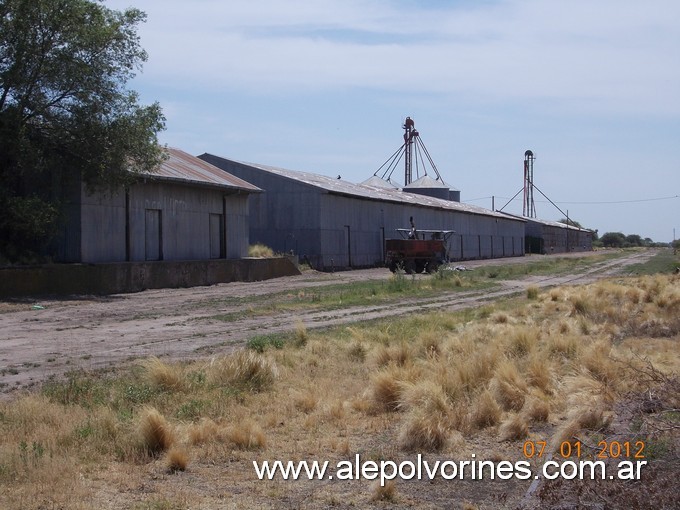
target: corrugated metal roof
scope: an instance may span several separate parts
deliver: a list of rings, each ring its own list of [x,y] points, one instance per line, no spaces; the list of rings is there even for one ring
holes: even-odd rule
[[[544,225],[549,226],[567,229],[579,231],[589,232],[593,232],[592,230],[583,228],[579,228],[575,226],[559,222],[549,220],[545,220],[534,218],[530,218],[516,215],[508,213],[503,213],[516,218],[520,218],[528,222],[532,222]]]
[[[150,177],[159,179],[183,182],[202,185],[214,186],[249,192],[261,192],[259,188],[231,174],[181,150],[174,148],[166,148],[167,158],[155,172],[145,174]]]
[[[354,183],[344,180],[312,173],[295,171],[259,164],[223,159],[241,164],[316,187],[331,193],[369,199],[387,201],[412,205],[429,207],[508,219],[514,219],[518,221],[524,221],[520,218],[509,218],[505,214],[492,211],[478,206],[406,192],[400,190]]]

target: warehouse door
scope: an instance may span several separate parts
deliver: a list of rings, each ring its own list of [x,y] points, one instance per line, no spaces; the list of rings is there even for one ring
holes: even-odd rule
[[[222,214],[209,214],[210,258],[214,259],[223,258],[225,257],[225,246],[223,233],[224,229],[224,218]]]
[[[150,261],[163,259],[162,242],[162,220],[161,211],[156,209],[145,209],[145,260]]]

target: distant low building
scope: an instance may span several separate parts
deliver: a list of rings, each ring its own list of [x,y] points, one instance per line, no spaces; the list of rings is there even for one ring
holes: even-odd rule
[[[525,234],[525,253],[550,254],[557,253],[591,251],[594,231],[558,222],[522,217],[526,221]]]
[[[249,244],[248,199],[251,194],[261,192],[257,187],[178,149],[168,148],[167,158],[154,173],[147,174],[127,189],[113,194],[97,192],[92,194],[83,185],[73,191],[70,202],[67,206],[65,227],[55,243],[54,252],[58,261],[96,263],[132,261],[176,260],[199,260],[246,257]]]
[[[398,236],[396,229],[409,227],[412,216],[417,228],[428,230],[456,230],[447,243],[451,260],[462,260],[518,256],[524,255],[524,220],[471,205],[453,201],[447,188],[448,199],[400,190],[389,184],[355,184],[342,179],[250,163],[239,162],[204,153],[200,158],[262,189],[263,193],[253,196],[250,202],[250,243],[262,243],[279,252],[293,252],[303,260],[307,258],[315,269],[372,267],[383,264],[385,239]]]

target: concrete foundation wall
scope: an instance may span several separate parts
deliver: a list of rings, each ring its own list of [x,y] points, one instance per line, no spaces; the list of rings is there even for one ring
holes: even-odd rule
[[[273,278],[300,274],[299,270],[290,258],[283,257],[271,259],[251,259],[196,261],[166,261],[99,264],[57,264],[23,268],[0,268],[0,298],[12,298],[36,295],[64,295],[83,294],[100,295],[135,292],[147,289],[202,286],[235,281],[259,281]]]

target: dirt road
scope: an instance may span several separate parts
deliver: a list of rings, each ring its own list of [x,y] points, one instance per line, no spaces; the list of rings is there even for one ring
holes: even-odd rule
[[[256,334],[290,331],[300,321],[309,329],[372,319],[402,316],[424,310],[473,308],[483,302],[520,292],[530,285],[539,287],[586,283],[614,274],[626,265],[642,262],[654,255],[653,251],[629,253],[624,257],[593,265],[583,273],[546,277],[529,277],[521,280],[503,281],[498,289],[491,291],[446,292],[432,298],[405,299],[400,302],[327,311],[305,311],[254,317],[245,314],[235,315],[245,307],[241,299],[284,292],[296,293],[314,287],[358,281],[388,279],[392,274],[385,268],[332,273],[305,272],[301,275],[253,283],[233,283],[197,288],[151,290],[133,294],[15,303],[0,303],[0,390],[5,399],[15,391],[77,369],[90,370],[104,368],[142,357],[161,356],[173,359],[186,359],[204,356],[212,351],[225,351],[242,344]],[[465,266],[472,269],[483,265],[516,263],[544,260],[541,256],[466,262]],[[213,320],[216,314],[235,314],[233,321]]]

